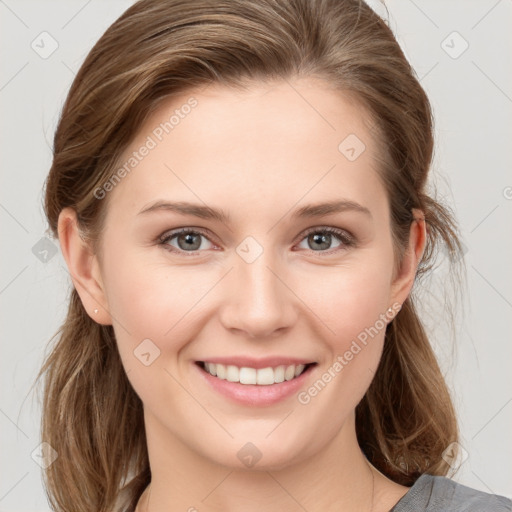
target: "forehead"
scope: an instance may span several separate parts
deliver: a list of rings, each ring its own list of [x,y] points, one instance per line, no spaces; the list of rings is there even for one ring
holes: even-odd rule
[[[382,193],[376,169],[376,150],[365,110],[350,96],[335,90],[319,80],[303,80],[255,83],[242,90],[215,84],[189,91],[163,101],[143,124],[132,142],[119,159],[118,168],[125,168],[124,177],[110,194],[109,200],[117,204],[124,203],[124,209],[140,208],[161,196],[207,202],[210,197],[235,206],[238,202],[241,206],[249,202],[265,207],[295,203],[306,194],[311,198],[340,195],[355,197]]]

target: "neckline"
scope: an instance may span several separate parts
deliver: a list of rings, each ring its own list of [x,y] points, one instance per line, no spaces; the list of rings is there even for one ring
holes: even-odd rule
[[[411,501],[418,492],[423,488],[423,484],[433,476],[425,473],[420,476],[408,490],[393,506],[388,512],[402,512],[402,507],[409,505]],[[149,486],[148,485],[139,498],[139,500],[133,512],[139,512],[140,507],[143,502],[143,498],[147,494]]]

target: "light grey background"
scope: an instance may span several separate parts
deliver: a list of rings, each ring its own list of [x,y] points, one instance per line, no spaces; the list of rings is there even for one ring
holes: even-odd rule
[[[465,257],[468,272],[467,291],[456,325],[455,344],[450,339],[442,299],[436,288],[448,277],[442,261],[431,280],[431,293],[418,289],[425,297],[424,315],[443,369],[447,373],[459,416],[463,447],[468,455],[453,478],[471,487],[512,497],[512,408],[510,320],[512,316],[512,239],[511,235],[512,183],[510,144],[512,140],[512,35],[512,2],[508,0],[389,0],[390,24],[428,94],[435,110],[437,142],[433,178],[440,195],[452,204],[459,221],[467,250]],[[0,76],[1,140],[0,233],[1,239],[0,296],[2,337],[0,418],[1,444],[0,512],[48,511],[37,458],[39,439],[40,407],[35,393],[27,394],[43,358],[44,348],[65,317],[70,280],[57,243],[45,240],[47,228],[42,211],[42,185],[50,166],[53,132],[69,86],[84,57],[104,31],[133,2],[128,0],[0,0],[1,72]],[[385,14],[376,0],[370,3],[380,13]],[[59,45],[51,55],[52,46]]]

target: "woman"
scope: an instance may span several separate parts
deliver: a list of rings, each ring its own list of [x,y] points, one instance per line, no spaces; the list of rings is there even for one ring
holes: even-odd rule
[[[457,452],[457,424],[450,396],[411,296],[416,279],[428,270],[441,243],[447,248],[454,268],[461,252],[456,223],[448,209],[427,195],[426,182],[434,146],[430,103],[388,27],[366,4],[357,0],[160,1],[143,0],[133,5],[108,29],[89,54],[72,84],[55,136],[53,164],[46,185],[45,211],[52,231],[58,238],[74,284],[67,319],[39,375],[46,376],[42,438],[60,453],[44,474],[51,504],[57,511],[298,510],[392,511],[421,510],[510,510],[511,500],[467,488],[446,478]]]

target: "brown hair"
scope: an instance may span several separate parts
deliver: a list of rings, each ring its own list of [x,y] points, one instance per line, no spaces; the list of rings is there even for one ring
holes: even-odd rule
[[[427,97],[387,23],[361,0],[143,0],[136,3],[114,22],[91,50],[77,74],[63,108],[54,139],[53,161],[46,184],[45,211],[53,235],[57,237],[58,215],[65,206],[75,209],[81,230],[97,251],[108,202],[96,198],[94,192],[113,175],[121,153],[132,140],[143,122],[163,99],[213,82],[241,88],[255,80],[288,79],[294,77],[316,77],[356,99],[371,121],[379,149],[379,171],[388,192],[397,269],[407,244],[413,207],[424,211],[428,232],[427,244],[416,278],[430,270],[441,247],[445,247],[446,257],[454,269],[462,253],[453,213],[425,191],[434,148],[432,111]],[[57,450],[60,456],[45,470],[45,484],[52,507],[58,511],[91,512],[132,509],[151,479],[141,401],[129,383],[119,356],[112,326],[100,326],[87,315],[76,290],[72,289],[67,317],[36,379],[45,376],[41,438]],[[447,445],[458,439],[457,423],[450,396],[425,330],[417,314],[412,292],[387,330],[381,362],[368,391],[356,410],[356,429],[360,445],[370,462],[393,481],[410,486],[423,472],[445,476],[449,468],[441,456]]]

